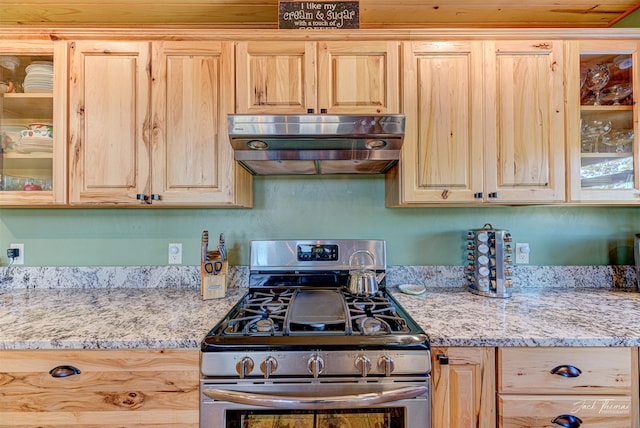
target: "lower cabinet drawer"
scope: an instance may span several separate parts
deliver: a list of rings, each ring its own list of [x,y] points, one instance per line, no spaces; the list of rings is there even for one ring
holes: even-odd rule
[[[499,427],[505,428],[526,427],[530,428],[543,427],[577,427],[581,426],[595,428],[628,428],[632,426],[632,402],[630,396],[542,396],[521,395],[517,396],[498,396],[499,416]]]
[[[498,353],[498,392],[513,394],[593,394],[600,395],[631,394],[632,384],[633,350],[629,348],[499,348]]]
[[[41,426],[52,427],[144,426],[197,427],[199,414],[199,350],[85,350],[81,351],[47,350],[43,351],[0,351],[0,426],[25,427]]]

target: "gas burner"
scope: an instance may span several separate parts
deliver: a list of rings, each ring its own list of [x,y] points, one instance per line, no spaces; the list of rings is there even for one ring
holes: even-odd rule
[[[261,304],[260,303],[260,308],[269,313],[274,313],[280,311],[285,307],[286,303],[281,300],[272,300],[270,301],[266,301]]]
[[[255,328],[257,332],[269,332],[273,330],[274,328],[274,324],[272,320],[266,319],[262,319],[255,322]]]
[[[386,298],[382,296],[374,296],[367,298],[357,297],[351,299],[347,298],[349,309],[352,314],[378,314],[387,313],[396,315],[395,309],[391,302]]]
[[[373,300],[369,299],[357,298],[352,302],[353,308],[364,312],[368,309],[370,310],[376,306],[376,304]]]
[[[287,307],[294,292],[290,289],[281,290],[277,289],[271,289],[266,292],[258,291],[254,292],[246,302],[247,307],[256,306],[262,310],[270,313],[279,311]]]
[[[255,317],[250,319],[243,325],[242,330],[242,334],[246,336],[255,335],[275,335],[279,330],[278,326],[274,320],[270,318],[265,318]]]
[[[378,318],[372,317],[366,317],[362,318],[356,318],[356,325],[358,326],[358,330],[364,335],[369,335],[384,334],[391,333],[391,328],[389,324],[382,320]]]

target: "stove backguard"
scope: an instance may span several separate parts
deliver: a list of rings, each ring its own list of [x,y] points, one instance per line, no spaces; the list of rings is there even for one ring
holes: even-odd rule
[[[270,240],[268,241],[252,241],[250,247],[250,269],[251,275],[271,273],[296,273],[300,274],[312,272],[330,275],[341,272],[347,272],[353,268],[349,262],[356,264],[366,263],[367,269],[378,271],[386,271],[386,245],[384,240]],[[374,262],[367,258],[350,260],[351,255],[358,251],[365,251],[371,254]]]

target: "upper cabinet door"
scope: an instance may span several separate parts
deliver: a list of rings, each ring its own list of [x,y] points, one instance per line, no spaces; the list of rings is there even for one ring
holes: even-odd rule
[[[154,205],[236,205],[235,187],[241,184],[234,179],[236,174],[248,174],[235,162],[227,131],[227,114],[234,112],[234,89],[233,44],[217,42],[153,42],[153,79],[152,96],[153,104],[152,137],[153,141],[152,160],[152,194],[159,195],[159,200],[152,201]],[[246,191],[242,193],[248,198],[252,195]]]
[[[239,42],[236,49],[236,100],[238,113],[285,114],[306,114],[309,108],[315,110],[317,105],[316,68],[316,42]]]
[[[66,65],[65,42],[31,41],[30,40],[0,39],[0,206],[35,206],[64,204],[66,196],[66,150],[65,141]]]
[[[486,123],[485,143],[486,147],[486,201],[500,203],[538,203],[561,202],[565,200],[565,159],[563,63],[563,44],[558,41],[485,41]]]
[[[150,162],[148,124],[150,109],[150,75],[150,44],[145,42],[114,42],[78,41],[70,43],[69,134],[69,203],[74,204],[137,204],[136,199],[137,194],[150,194]]]
[[[310,110],[314,113],[357,114],[399,113],[399,42],[391,42],[242,42],[237,44],[236,71],[237,113],[289,114],[307,114]]]
[[[320,42],[318,52],[318,107],[321,113],[325,108],[328,113],[362,113],[367,114],[396,113],[400,112],[399,95],[400,91],[399,76],[399,42]]]
[[[406,116],[406,131],[399,168],[387,177],[386,206],[427,203],[473,203],[482,202],[482,198],[477,197],[483,188],[482,175],[483,171],[482,110],[482,42],[408,42],[404,44],[403,74],[404,92],[403,103]]]
[[[638,174],[639,157],[638,140],[638,122],[640,118],[636,95],[640,89],[637,78],[639,42],[635,40],[612,40],[600,41],[567,41],[567,64],[566,71],[568,112],[567,116],[570,193],[570,202],[619,204],[640,202],[640,178]]]

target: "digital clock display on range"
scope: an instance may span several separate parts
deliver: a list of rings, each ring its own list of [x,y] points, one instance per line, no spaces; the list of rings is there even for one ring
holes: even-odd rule
[[[309,245],[303,244],[297,246],[297,261],[337,261],[338,259],[338,245],[332,244],[319,244]]]

